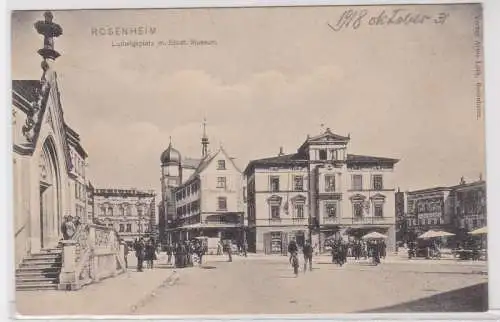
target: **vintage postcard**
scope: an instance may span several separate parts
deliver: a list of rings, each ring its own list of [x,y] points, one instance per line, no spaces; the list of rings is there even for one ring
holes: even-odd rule
[[[12,11],[11,16],[13,210],[14,222],[15,312],[20,315],[130,315],[321,314],[439,312],[483,312],[488,310],[487,230],[482,4],[465,4],[85,10]]]

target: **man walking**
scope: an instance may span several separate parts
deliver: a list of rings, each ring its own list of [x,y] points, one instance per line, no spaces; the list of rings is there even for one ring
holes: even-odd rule
[[[314,250],[309,240],[306,240],[303,247],[304,263],[304,273],[306,272],[307,268],[307,264],[309,261],[309,270],[312,271],[312,258]]]

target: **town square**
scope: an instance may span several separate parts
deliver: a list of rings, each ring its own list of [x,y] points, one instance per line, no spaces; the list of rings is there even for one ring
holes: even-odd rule
[[[476,87],[470,85],[470,66],[478,64],[477,51],[466,50],[471,44],[480,49],[481,33],[468,27],[481,16],[481,5],[466,4],[433,6],[392,6],[391,11],[422,19],[403,30],[399,24],[388,23],[385,29],[350,25],[344,6],[311,7],[300,13],[291,8],[267,9],[157,9],[139,14],[134,10],[17,11],[12,13],[12,149],[15,288],[15,312],[23,316],[54,315],[199,315],[484,312],[488,310],[488,231],[484,120],[477,112]],[[237,22],[259,19],[251,38],[260,49],[242,39]],[[384,6],[359,8],[370,16],[383,15]],[[387,38],[407,40],[384,45],[383,55],[379,44]],[[343,28],[333,28],[329,20],[338,17]],[[333,37],[335,41],[326,43],[320,37]],[[142,42],[146,46],[116,45]]]

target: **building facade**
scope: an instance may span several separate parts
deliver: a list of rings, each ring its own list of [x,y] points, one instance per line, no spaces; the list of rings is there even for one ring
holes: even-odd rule
[[[469,183],[462,182],[461,184],[452,187],[455,201],[455,226],[459,229],[470,231],[487,226],[487,213],[486,190],[486,182],[481,179],[477,181]]]
[[[86,212],[81,208],[85,206],[85,196],[82,196],[80,184],[85,182],[85,171],[87,155],[81,145],[79,135],[68,126],[64,118],[59,89],[57,74],[53,67],[53,61],[61,55],[54,49],[54,39],[62,34],[62,28],[53,21],[53,14],[46,12],[44,21],[39,21],[34,25],[38,33],[44,36],[44,47],[38,51],[42,58],[42,75],[40,80],[12,80],[12,127],[13,149],[13,195],[15,254],[16,265],[22,261],[25,256],[56,247],[62,236],[61,227],[65,215],[80,216],[82,221],[87,219]]]
[[[403,203],[397,203],[397,212],[403,214],[404,225],[401,225],[398,240],[403,240],[412,239],[421,234],[431,229],[448,231],[456,234],[459,239],[463,238],[472,230],[483,227],[487,225],[486,190],[486,182],[481,179],[475,182],[467,183],[462,179],[459,185],[444,187],[436,187],[411,191],[399,192],[403,199]]]
[[[173,148],[171,141],[166,150],[162,153],[160,158],[161,166],[161,192],[162,194],[158,209],[159,216],[158,227],[160,239],[163,243],[171,243],[173,240],[172,230],[174,227],[176,216],[175,190],[190,177],[201,163],[201,159],[186,158],[182,159],[180,152]]]
[[[135,240],[142,237],[149,238],[155,236],[154,228],[156,225],[156,217],[155,213],[156,203],[155,199],[156,193],[152,190],[124,189],[93,189],[94,222],[110,227],[114,228],[125,242],[131,244]]]
[[[451,187],[437,187],[407,192],[407,214],[406,219],[408,228],[412,230],[417,234],[420,234],[431,229],[438,230],[448,230],[452,229],[453,223],[453,212],[454,198]]]
[[[174,217],[175,231],[178,237],[176,239],[185,240],[197,236],[216,237],[240,242],[245,239],[244,234],[244,214],[243,189],[243,178],[241,170],[236,166],[233,159],[221,148],[215,152],[207,155],[193,173],[178,187],[174,189],[175,205],[176,213]]]
[[[308,137],[295,153],[285,155],[281,150],[279,156],[251,161],[245,171],[247,183],[248,237],[249,248],[254,251],[269,253],[285,253],[289,239],[296,239],[300,245],[307,237],[322,248],[326,239],[350,235],[357,238],[371,231],[380,231],[388,236],[387,245],[390,250],[395,246],[395,217],[393,172],[397,159],[348,154],[350,136],[339,136],[328,129],[316,137]]]

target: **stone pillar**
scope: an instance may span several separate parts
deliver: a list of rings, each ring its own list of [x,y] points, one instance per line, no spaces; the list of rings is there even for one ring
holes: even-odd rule
[[[76,254],[76,241],[70,240],[62,241],[63,249],[62,258],[62,262],[63,266],[59,278],[59,283],[58,290],[77,290],[81,288],[78,278],[78,273],[76,270],[77,263]]]
[[[118,256],[122,259],[121,263],[126,263],[125,256],[125,247],[127,247],[126,243],[123,241],[121,241],[120,244],[119,248],[119,252]],[[122,267],[122,270],[121,268],[120,273],[126,271],[126,267]]]
[[[387,230],[387,235],[388,237],[386,242],[387,250],[388,254],[389,252],[393,253],[396,252],[396,232],[395,225],[391,225]]]

